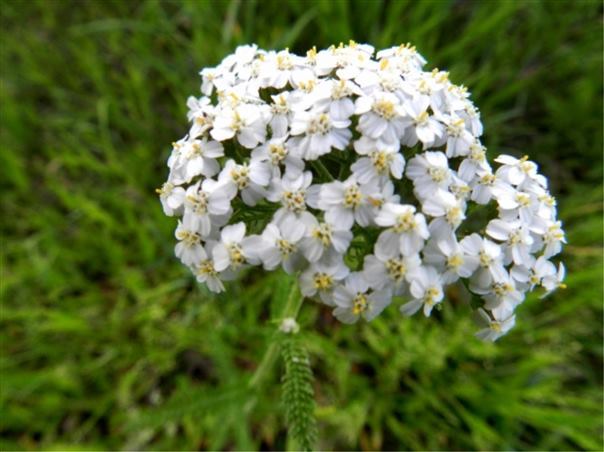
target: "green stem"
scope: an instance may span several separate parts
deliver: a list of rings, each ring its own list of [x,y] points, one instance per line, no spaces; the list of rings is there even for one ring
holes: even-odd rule
[[[272,369],[279,354],[279,345],[277,341],[273,340],[267,349],[261,361],[249,382],[248,387],[254,391],[258,390],[262,382],[268,375]],[[291,287],[285,306],[282,312],[281,319],[289,317],[296,319],[304,299],[299,290],[297,282],[295,279]],[[245,409],[248,413],[252,409],[256,402],[256,398],[254,394],[254,398],[246,404]]]
[[[329,171],[320,160],[315,160],[311,162],[312,167],[322,176],[327,180],[329,181],[333,181],[334,179],[330,172]]]

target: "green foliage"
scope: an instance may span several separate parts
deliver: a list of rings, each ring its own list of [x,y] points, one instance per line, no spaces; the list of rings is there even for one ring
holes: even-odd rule
[[[315,403],[313,385],[313,376],[308,355],[303,345],[299,335],[291,335],[280,342],[284,370],[282,382],[282,402],[286,416],[286,420],[288,428],[288,435],[291,435],[298,445],[297,450],[313,450],[316,439]]]
[[[0,3],[0,182],[2,189],[0,316],[0,449],[54,450],[145,449],[170,450],[214,449],[284,449],[289,446],[281,413],[278,368],[273,367],[261,389],[249,390],[247,384],[273,339],[275,327],[290,293],[291,279],[282,274],[248,270],[221,295],[210,295],[173,256],[173,220],[165,217],[153,190],[165,179],[169,144],[186,133],[186,97],[199,89],[198,69],[217,63],[239,43],[254,42],[269,48],[289,47],[296,52],[353,39],[382,47],[412,41],[433,66],[450,70],[452,81],[466,83],[481,111],[485,129],[484,141],[491,153],[530,154],[549,178],[569,239],[563,257],[568,266],[568,288],[542,300],[530,297],[519,310],[517,327],[495,345],[477,342],[464,295],[450,290],[442,310],[431,318],[402,318],[394,305],[372,323],[345,327],[334,320],[327,307],[306,301],[298,318],[313,365],[319,449],[473,449],[602,449],[602,19],[600,1],[532,2],[279,0],[140,2],[12,0]]]

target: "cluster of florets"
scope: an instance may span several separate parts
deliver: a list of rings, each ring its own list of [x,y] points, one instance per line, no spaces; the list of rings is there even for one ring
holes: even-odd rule
[[[313,48],[303,58],[286,51],[264,51],[254,45],[240,47],[216,67],[202,70],[201,98],[188,98],[190,130],[184,138],[173,144],[168,180],[159,191],[165,214],[178,217],[176,255],[212,292],[224,291],[223,281],[232,279],[240,269],[251,264],[298,274],[301,292],[334,308],[332,313],[345,324],[374,318],[397,297],[403,297],[402,313],[412,315],[421,309],[426,316],[443,301],[446,286],[461,281],[481,300],[477,311],[484,324],[476,336],[493,341],[509,330],[515,322],[514,309],[523,301],[526,292],[540,286],[548,293],[562,285],[564,266],[557,267],[548,259],[560,252],[565,235],[556,219],[556,202],[547,189],[547,180],[537,173],[537,165],[528,159],[502,155],[494,160],[501,165],[493,171],[479,139],[482,129],[479,113],[465,87],[450,83],[447,71],[422,71],[425,60],[410,44],[374,52],[373,46],[351,43],[318,51]]]

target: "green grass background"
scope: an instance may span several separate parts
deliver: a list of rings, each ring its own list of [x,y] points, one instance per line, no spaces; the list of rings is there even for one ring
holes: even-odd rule
[[[371,324],[341,325],[323,307],[306,302],[299,319],[314,371],[320,449],[602,449],[602,7],[599,1],[296,1],[168,2],[146,1],[5,1],[1,2],[0,171],[2,222],[0,449],[284,449],[287,445],[277,366],[262,389],[251,395],[244,387],[267,348],[291,282],[284,274],[250,271],[218,297],[200,287],[173,255],[175,221],[164,216],[154,191],[165,178],[170,143],[187,132],[185,99],[199,90],[199,69],[216,64],[238,44],[254,42],[268,48],[287,48],[299,52],[351,39],[384,47],[412,41],[432,66],[450,70],[452,81],[467,84],[481,110],[489,153],[530,154],[550,179],[569,238],[563,256],[569,271],[568,288],[542,301],[532,296],[519,308],[517,327],[495,345],[475,341],[468,307],[452,292],[442,310],[430,318],[402,318],[394,306]],[[255,397],[256,407],[247,414],[241,407]]]

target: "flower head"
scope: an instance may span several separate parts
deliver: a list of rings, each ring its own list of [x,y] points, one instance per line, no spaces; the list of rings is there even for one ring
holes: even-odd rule
[[[216,67],[201,70],[201,97],[188,97],[188,134],[172,145],[167,181],[157,190],[165,215],[178,217],[175,254],[211,292],[225,291],[223,281],[232,279],[243,266],[262,266],[267,272],[280,268],[298,276],[302,293],[332,307],[334,316],[343,322],[371,321],[399,296],[405,299],[400,309],[407,316],[422,310],[426,317],[445,302],[447,285],[461,281],[484,301],[476,313],[483,328],[475,335],[492,342],[515,325],[514,309],[525,300],[525,293],[541,286],[546,295],[564,285],[565,266],[551,262],[567,241],[546,178],[538,173],[538,165],[524,156],[499,155],[492,169],[480,140],[483,130],[479,112],[465,87],[452,84],[446,71],[424,71],[425,60],[410,43],[375,52],[373,46],[351,42],[298,56],[288,51],[265,51],[253,45],[239,47]],[[295,319],[284,319],[281,331],[296,332]]]

